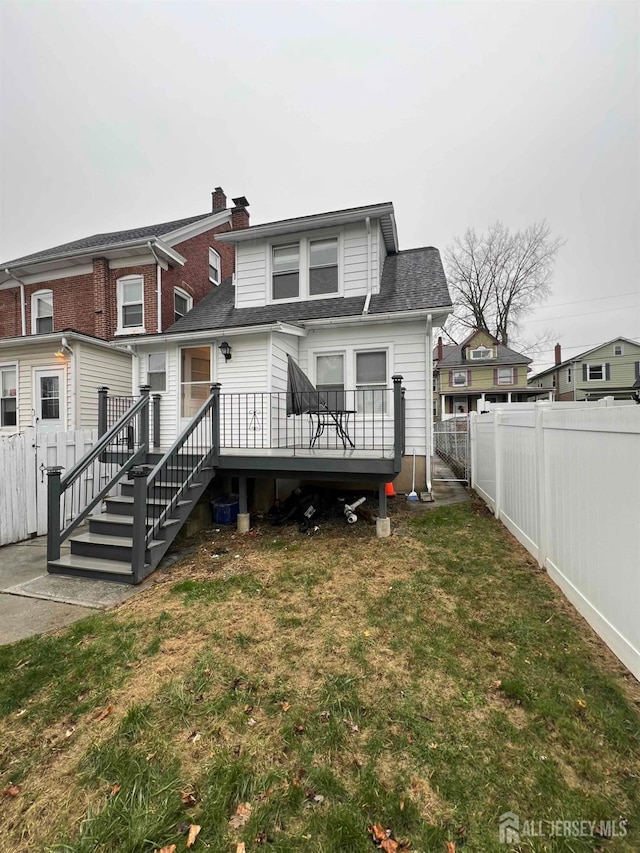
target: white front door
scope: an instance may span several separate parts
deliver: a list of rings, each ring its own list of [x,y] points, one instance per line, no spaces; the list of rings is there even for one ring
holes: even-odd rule
[[[207,346],[189,347],[180,348],[180,415],[181,429],[183,429],[198,411],[210,394],[210,388],[212,379],[211,358],[211,347]]]
[[[51,431],[62,431],[66,429],[65,369],[63,366],[58,368],[34,369],[34,398],[38,430]]]

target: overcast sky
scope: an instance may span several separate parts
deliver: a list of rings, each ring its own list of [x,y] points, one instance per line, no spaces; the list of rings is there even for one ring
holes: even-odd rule
[[[550,327],[568,355],[619,335],[640,339],[640,9],[638,2],[329,2],[51,2],[0,0],[1,147],[0,154],[0,258],[6,260],[94,233],[144,225],[208,211],[211,189],[221,184],[230,196],[247,195],[253,223],[387,200],[395,202],[401,248],[434,245],[442,250],[470,225],[481,230],[498,218],[515,230],[546,217],[554,235],[567,239],[557,261],[551,298],[526,326],[530,338]],[[538,368],[553,358],[548,351],[537,360]]]

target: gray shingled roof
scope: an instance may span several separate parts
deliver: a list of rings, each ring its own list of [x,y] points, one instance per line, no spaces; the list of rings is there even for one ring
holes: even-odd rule
[[[290,302],[260,307],[234,308],[235,291],[230,278],[223,282],[169,329],[169,334],[272,323],[279,321],[293,323],[304,320],[356,316],[362,314],[365,300],[364,296]],[[380,293],[371,297],[369,315],[450,306],[451,304],[439,251],[432,247],[407,250],[386,257],[382,276]]]
[[[531,363],[532,359],[501,344],[497,344],[497,358],[491,359],[474,361],[462,359],[462,349],[466,344],[459,345],[445,345],[444,348],[443,358],[435,364],[437,368],[448,368],[462,365],[467,366],[471,364],[483,366],[488,366],[506,364],[527,364]]]
[[[158,224],[120,231],[97,234],[25,256],[0,264],[1,269],[27,263],[32,263],[54,259],[61,255],[76,251],[96,249],[120,243],[126,243],[133,240],[156,236],[161,236],[210,216],[213,214],[209,212],[204,214]]]

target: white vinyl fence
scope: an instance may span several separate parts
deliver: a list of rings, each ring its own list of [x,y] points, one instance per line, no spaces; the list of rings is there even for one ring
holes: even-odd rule
[[[495,515],[543,566],[581,614],[636,677],[640,680],[640,405],[617,406],[537,403],[520,408],[508,407],[483,415],[471,415],[472,486],[493,510]]]
[[[28,429],[24,432],[8,437],[0,437],[0,546],[29,538],[34,535],[42,535],[47,533],[47,480],[46,467],[58,465],[63,466],[62,476],[96,443],[97,430],[49,433]],[[84,494],[84,499],[88,502],[94,494]]]

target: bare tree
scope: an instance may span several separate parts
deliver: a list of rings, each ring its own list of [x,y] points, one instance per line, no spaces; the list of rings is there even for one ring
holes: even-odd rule
[[[513,233],[504,224],[497,222],[489,227],[487,233],[478,235],[474,228],[469,228],[462,237],[458,237],[445,253],[447,276],[456,311],[448,328],[451,335],[477,328],[485,328],[506,346],[522,319],[533,307],[546,299],[550,292],[550,284],[556,253],[563,243],[561,239],[552,237],[548,224],[543,221]]]

